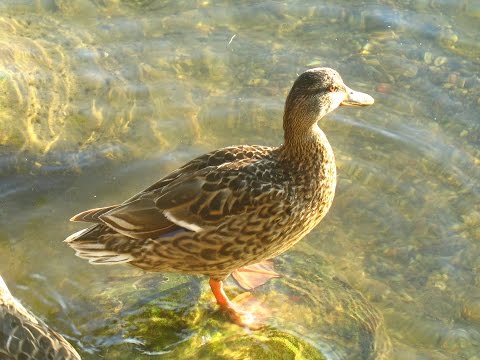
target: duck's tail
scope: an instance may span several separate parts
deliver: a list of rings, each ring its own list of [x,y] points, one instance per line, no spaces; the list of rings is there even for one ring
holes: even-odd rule
[[[127,237],[114,231],[105,225],[98,224],[79,231],[71,235],[64,240],[71,247],[76,251],[76,256],[81,258],[88,259],[90,263],[95,264],[112,265],[122,263],[127,263],[135,259],[126,249],[130,247],[129,243],[136,240]]]

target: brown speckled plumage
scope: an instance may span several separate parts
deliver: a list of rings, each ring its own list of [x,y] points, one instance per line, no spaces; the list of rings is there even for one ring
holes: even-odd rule
[[[284,115],[285,143],[279,147],[251,146],[246,145],[227,147],[198,157],[120,205],[86,211],[75,216],[72,220],[91,222],[93,226],[70,236],[66,241],[76,250],[78,256],[90,259],[92,263],[128,262],[145,270],[208,275],[211,279],[222,281],[234,270],[271,258],[287,250],[318,224],[332,204],[336,182],[336,171],[333,151],[324,134],[316,124],[319,119],[340,105],[369,105],[374,101],[368,95],[354,92],[344,85],[338,73],[329,68],[316,68],[303,73],[295,82],[286,100]]]
[[[30,360],[46,359],[57,360],[80,360],[80,357],[73,347],[59,334],[51,329],[43,322],[28,311],[12,296],[0,275],[0,359],[9,360],[21,359]]]

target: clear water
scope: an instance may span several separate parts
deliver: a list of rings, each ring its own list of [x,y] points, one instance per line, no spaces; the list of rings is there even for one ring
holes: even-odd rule
[[[82,0],[2,1],[0,8],[0,271],[16,297],[70,340],[85,359],[209,358],[402,359],[480,359],[480,116],[480,4],[478,0],[342,1],[236,2],[232,1]],[[251,333],[230,324],[217,310],[204,279],[172,274],[146,274],[129,266],[99,267],[77,258],[61,240],[81,227],[67,220],[80,210],[120,202],[195,156],[217,147],[245,143],[275,145],[282,142],[281,118],[284,99],[296,75],[313,66],[329,66],[339,70],[349,87],[369,93],[377,101],[373,107],[358,109],[341,108],[320,123],[336,153],[339,177],[336,199],[327,218],[293,250],[277,259],[277,266],[286,276],[255,291],[272,313],[266,329]],[[229,282],[228,291],[232,296],[242,292]]]

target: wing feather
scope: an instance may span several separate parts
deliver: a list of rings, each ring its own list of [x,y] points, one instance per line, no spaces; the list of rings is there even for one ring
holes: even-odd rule
[[[84,211],[78,214],[77,214],[70,219],[70,221],[77,222],[84,222],[101,223],[100,216],[109,211],[117,207],[118,207],[118,205],[114,205],[112,206],[103,207],[99,208],[96,208]]]
[[[218,226],[228,217],[250,212],[265,201],[281,195],[283,190],[277,177],[283,175],[272,171],[272,164],[267,156],[273,149],[264,147],[246,146],[242,148],[227,148],[207,154],[193,160],[120,205],[89,210],[74,216],[71,220],[103,223],[112,229],[131,238],[138,239],[154,238],[183,229],[191,231],[200,231],[205,228]]]

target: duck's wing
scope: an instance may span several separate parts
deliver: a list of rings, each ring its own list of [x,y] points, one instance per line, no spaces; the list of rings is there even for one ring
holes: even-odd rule
[[[218,167],[248,159],[260,159],[264,157],[273,150],[271,147],[256,145],[238,145],[219,149],[200,156],[190,161],[181,167],[175,170],[146,189],[124,202],[130,202],[142,196],[143,193],[159,190],[178,179],[187,177],[199,171],[208,167]]]
[[[158,237],[181,228],[191,231],[198,232],[208,228],[219,226],[229,217],[256,211],[264,204],[275,206],[282,200],[283,188],[275,183],[258,177],[258,173],[253,173],[244,169],[255,163],[258,167],[258,162],[243,160],[233,170],[231,166],[219,167],[208,167],[198,171],[187,177],[181,177],[160,189],[144,193],[134,200],[114,208],[100,215],[99,219],[111,228],[130,237],[142,239],[150,237]]]
[[[272,177],[277,176],[272,169],[272,164],[260,156],[269,149],[264,147],[248,147],[258,151],[244,152],[234,149],[219,156],[218,151],[197,158],[119,206],[114,206],[89,210],[73,217],[73,221],[86,221],[105,224],[112,229],[131,238],[142,239],[159,237],[183,229],[197,232],[205,228],[218,226],[228,217],[243,213],[262,203],[270,201],[282,191]],[[223,163],[216,165],[223,159]]]

